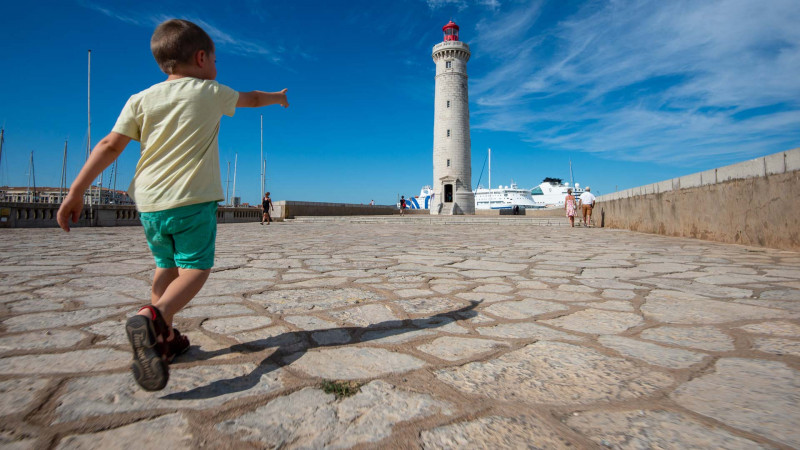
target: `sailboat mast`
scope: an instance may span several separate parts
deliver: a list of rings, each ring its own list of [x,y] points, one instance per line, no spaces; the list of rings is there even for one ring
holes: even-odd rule
[[[225,205],[228,206],[229,204],[229,199],[230,175],[230,161],[227,161],[226,185],[225,200]]]
[[[489,148],[488,151],[488,170],[489,198],[489,206],[491,210],[492,198],[492,194],[491,173],[491,148]]]
[[[236,190],[236,179],[237,169],[238,157],[238,153],[235,153],[234,170],[233,182],[233,186],[232,193],[233,201],[235,204]]]
[[[87,136],[86,159],[88,161],[91,150],[91,103],[90,99],[91,85],[91,51],[89,48],[88,53],[87,80]],[[92,209],[93,201],[92,186],[90,183],[89,190],[89,200],[90,218],[92,215]]]
[[[2,164],[2,150],[4,139],[4,128],[0,128],[0,164]]]
[[[67,155],[68,141],[69,140],[65,139],[64,153],[63,155],[61,176],[60,189],[59,199],[59,203],[62,203],[64,198],[64,193],[66,186],[66,169]]]
[[[32,150],[30,156],[28,179],[28,203],[34,203],[36,196],[36,189],[35,174],[34,161],[33,157],[34,153]],[[31,191],[31,182],[32,181],[33,188]]]
[[[570,174],[570,183],[574,188],[574,183],[572,167],[571,159],[569,160]]]
[[[263,200],[265,188],[265,164],[263,146],[263,113],[260,117],[260,139],[261,159],[260,163],[261,173],[261,197]]]

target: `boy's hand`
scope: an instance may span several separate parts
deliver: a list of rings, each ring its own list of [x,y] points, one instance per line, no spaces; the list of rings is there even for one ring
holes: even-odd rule
[[[285,108],[289,108],[289,105],[287,97],[287,88],[285,88],[278,93],[282,96],[281,97],[279,103],[279,104]]]
[[[77,196],[67,195],[59,208],[57,215],[57,221],[59,225],[65,232],[70,232],[69,221],[70,217],[73,223],[77,223],[78,221],[84,205],[82,196]]]

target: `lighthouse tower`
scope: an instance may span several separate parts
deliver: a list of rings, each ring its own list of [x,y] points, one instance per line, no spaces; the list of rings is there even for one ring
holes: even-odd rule
[[[434,123],[433,162],[433,185],[434,195],[430,210],[432,215],[475,214],[474,194],[471,185],[471,148],[468,101],[467,73],[466,66],[471,54],[469,47],[466,43],[459,41],[459,27],[452,20],[443,27],[444,41],[433,46],[432,57],[436,65]]]

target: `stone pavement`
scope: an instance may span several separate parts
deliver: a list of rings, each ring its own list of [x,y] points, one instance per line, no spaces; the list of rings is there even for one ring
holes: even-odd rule
[[[148,296],[153,264],[140,228],[75,229],[69,235],[55,230],[9,229],[0,231],[0,448],[46,448],[319,448],[324,447],[477,448],[792,448],[800,445],[800,254],[611,230],[532,226],[408,224],[301,223],[220,225],[216,269],[200,294],[178,317],[176,325],[190,337],[194,347],[171,366],[171,379],[165,390],[151,394],[137,388],[128,371],[130,355],[122,324]],[[356,393],[348,396],[325,392],[331,381]]]

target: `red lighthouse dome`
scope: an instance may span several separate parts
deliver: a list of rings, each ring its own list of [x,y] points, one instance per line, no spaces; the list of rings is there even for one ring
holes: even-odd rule
[[[459,41],[459,26],[451,20],[443,27],[444,37],[444,41]]]

